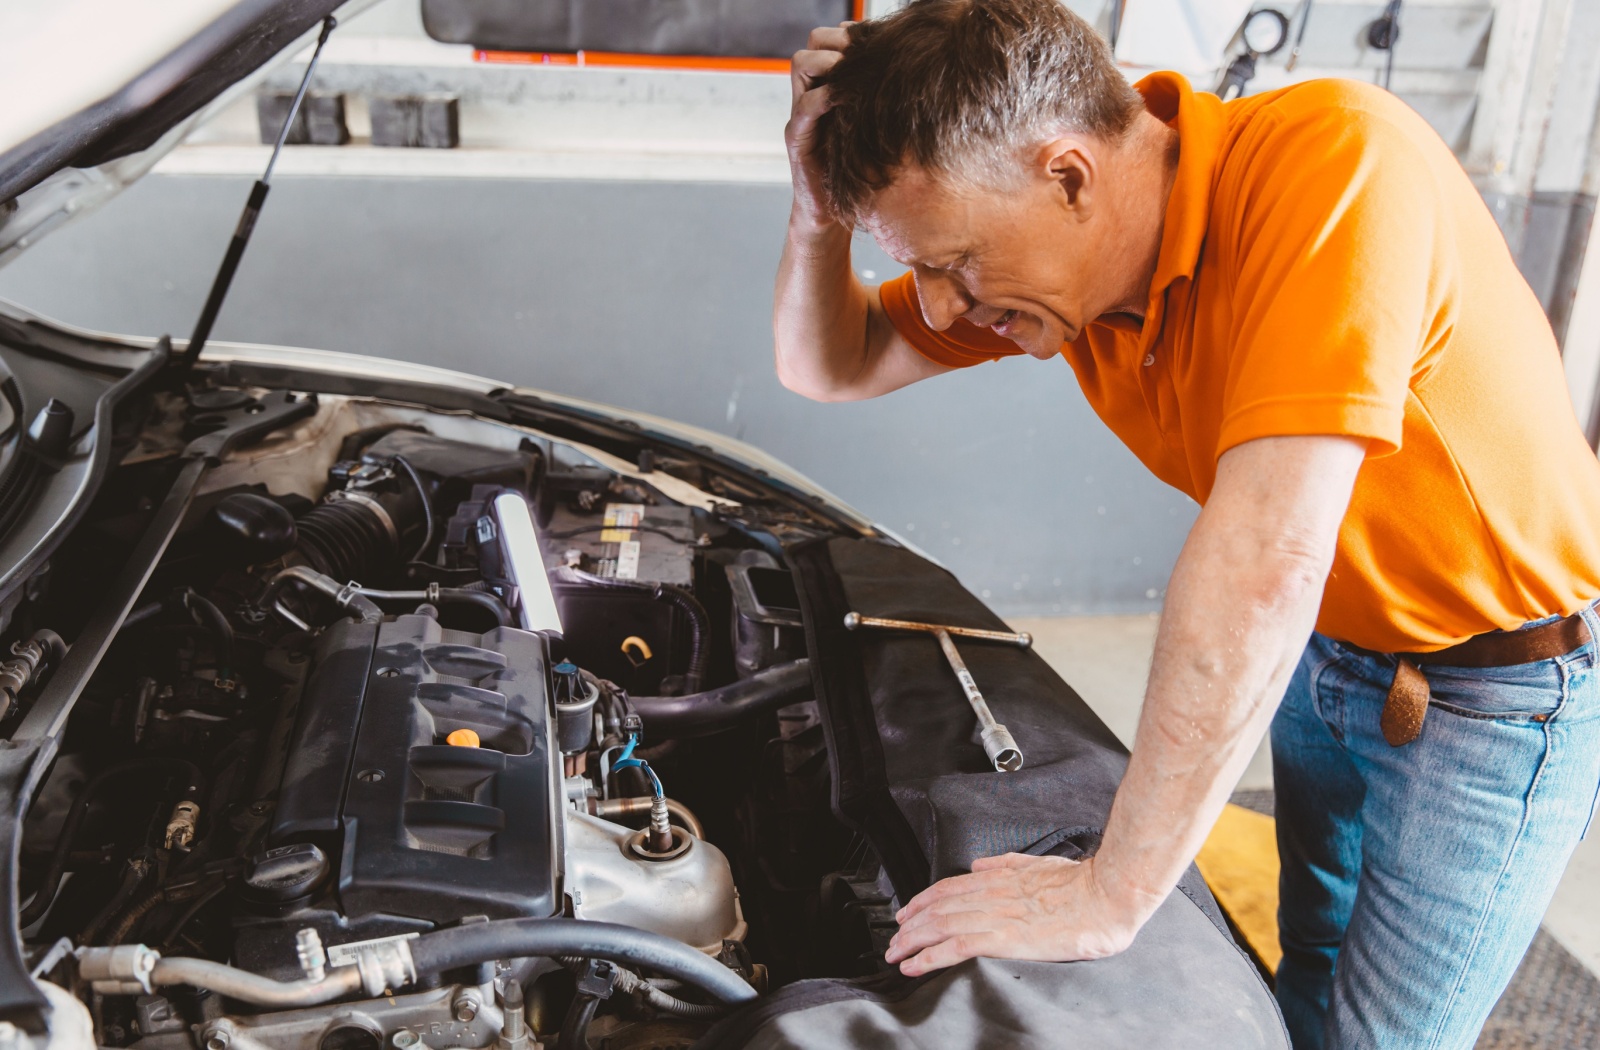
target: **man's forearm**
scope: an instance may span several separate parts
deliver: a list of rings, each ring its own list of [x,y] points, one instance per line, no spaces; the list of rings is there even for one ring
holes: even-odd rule
[[[815,398],[828,398],[847,388],[866,363],[869,294],[855,278],[850,260],[851,232],[836,223],[818,223],[797,209],[791,220],[778,273],[775,294],[774,321],[776,364],[780,379],[787,387]]]
[[[1231,573],[1213,562],[1216,551],[1196,552],[1195,564],[1179,567],[1169,588],[1146,697],[1129,766],[1115,800],[1099,858],[1097,877],[1109,893],[1129,901],[1142,918],[1154,911],[1198,851],[1266,729],[1313,626],[1322,591],[1321,582],[1307,579],[1297,565],[1236,562]]]
[[[1359,460],[1359,448],[1350,448],[1333,473],[1349,472],[1348,480],[1335,478],[1337,506],[1323,514],[1321,528],[1257,512],[1257,500],[1232,498],[1208,507],[1190,535],[1169,586],[1147,693],[1130,764],[1115,801],[1097,863],[1097,882],[1135,909],[1142,920],[1159,904],[1199,849],[1268,726],[1314,625],[1342,514]],[[1246,483],[1270,489],[1274,479],[1265,475]]]
[[[979,955],[1064,961],[1105,957],[1125,949],[1170,891],[1200,846],[1275,709],[1312,627],[1342,521],[1366,447],[1362,439],[1310,435],[1261,438],[1235,447],[1220,457],[1210,499],[1190,535],[1170,583],[1146,701],[1128,770],[1116,797],[1099,852],[1084,862],[1014,853],[974,860],[972,873],[944,879],[915,896],[902,910],[885,959],[914,976]]]

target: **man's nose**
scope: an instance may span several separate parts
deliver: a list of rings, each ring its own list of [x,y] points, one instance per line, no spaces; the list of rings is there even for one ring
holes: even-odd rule
[[[914,281],[925,322],[934,330],[943,331],[973,308],[975,303],[958,281],[942,271],[918,268],[914,273]]]

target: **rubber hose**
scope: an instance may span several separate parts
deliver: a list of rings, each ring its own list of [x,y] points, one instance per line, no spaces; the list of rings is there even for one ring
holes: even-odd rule
[[[31,640],[43,646],[47,654],[47,661],[52,673],[58,668],[65,657],[67,648],[61,636],[53,630],[41,628],[33,633]]]
[[[598,1008],[599,1000],[592,996],[580,995],[575,997],[562,1023],[556,1050],[588,1050],[587,1030]]]
[[[134,895],[152,873],[149,868],[130,864],[125,871],[119,888],[110,900],[79,934],[78,940],[81,945],[93,944],[103,928],[123,912]]]
[[[686,589],[666,584],[660,584],[653,588],[654,598],[668,602],[683,610],[692,624],[691,648],[688,666],[685,676],[685,686],[688,693],[697,693],[704,684],[709,656],[710,618],[703,605]]]
[[[369,507],[352,500],[333,500],[318,504],[297,519],[296,526],[299,538],[296,549],[312,568],[337,580],[370,579],[380,570],[393,564],[398,558],[397,543],[382,519]]]
[[[651,737],[690,737],[707,735],[729,728],[741,720],[810,698],[813,694],[810,660],[804,658],[762,670],[749,678],[699,693],[675,697],[629,696],[629,702],[634,712],[642,718]]]
[[[656,1010],[677,1017],[696,1020],[710,1020],[719,1018],[727,1014],[727,1007],[715,1004],[702,1004],[686,1002],[645,981],[641,981],[640,986],[646,1002]]]
[[[195,623],[209,630],[217,644],[217,656],[220,670],[232,672],[235,634],[231,624],[217,605],[198,593],[192,587],[184,591],[183,601]]]
[[[466,588],[440,588],[432,595],[427,591],[387,591],[370,588],[358,588],[356,593],[377,601],[414,601],[419,602],[432,600],[442,604],[471,604],[479,606],[493,615],[500,626],[510,626],[515,622],[512,613],[494,593]]]
[[[736,1004],[756,999],[757,992],[731,970],[688,945],[656,933],[617,924],[565,918],[521,918],[469,924],[422,935],[411,942],[410,949],[418,975],[431,974],[500,959],[566,956],[603,959],[663,974],[695,985],[722,1002]]]
[[[418,473],[404,456],[395,455],[392,460],[402,467],[417,491],[425,521],[425,533],[420,545],[408,560],[413,561],[421,559],[432,547],[436,531],[436,523],[428,491]]]
[[[202,778],[197,766],[184,760],[167,758],[153,758],[129,761],[104,769],[85,783],[74,800],[55,843],[47,868],[32,901],[21,912],[18,919],[18,928],[26,928],[43,916],[58,892],[71,844],[97,791],[108,781],[127,773],[158,768],[165,768],[182,771],[186,782],[180,801],[199,802],[202,791]]]
[[[201,910],[224,891],[227,887],[226,880],[218,880],[211,888],[200,894],[170,923],[158,947],[163,950],[171,946],[189,923]]]
[[[144,897],[127,912],[107,936],[106,941],[108,946],[120,945],[140,920],[164,900],[162,890],[158,887]]]

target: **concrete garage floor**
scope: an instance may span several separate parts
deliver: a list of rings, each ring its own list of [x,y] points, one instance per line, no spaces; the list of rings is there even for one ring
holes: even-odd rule
[[[1597,827],[1577,849],[1546,916],[1544,927],[1479,1041],[1479,1050],[1521,1048],[1600,1048],[1600,831]],[[1125,743],[1132,744],[1150,662],[1157,622],[1155,615],[1140,616],[1013,618],[1013,628],[1033,633],[1036,649]],[[1270,813],[1271,765],[1267,744],[1263,742],[1242,778],[1235,801]],[[1274,912],[1276,885],[1266,889]]]

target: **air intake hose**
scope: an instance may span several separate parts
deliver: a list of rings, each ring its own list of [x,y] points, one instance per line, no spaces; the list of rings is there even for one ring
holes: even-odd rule
[[[338,581],[377,579],[399,560],[397,527],[376,499],[345,497],[329,499],[302,515],[297,521],[298,541],[296,550],[311,568]]]

